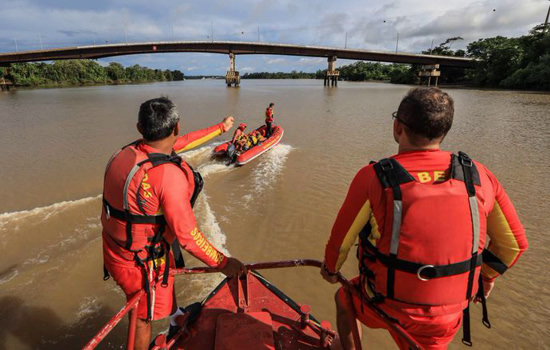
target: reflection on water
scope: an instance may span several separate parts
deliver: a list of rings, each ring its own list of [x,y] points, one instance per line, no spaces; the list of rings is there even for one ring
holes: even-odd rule
[[[82,346],[124,302],[124,296],[112,281],[103,282],[99,215],[103,168],[110,155],[119,147],[136,138],[135,123],[139,104],[149,98],[167,95],[175,101],[180,111],[183,130],[191,131],[217,123],[227,114],[253,128],[263,122],[263,113],[269,102],[275,102],[276,122],[286,130],[283,143],[264,156],[243,167],[230,167],[209,158],[212,145],[188,152],[185,156],[205,176],[205,188],[195,211],[201,227],[216,246],[245,261],[257,261],[302,258],[321,259],[331,226],[351,180],[357,170],[370,161],[397,152],[391,133],[391,114],[409,87],[374,83],[340,83],[339,88],[324,88],[319,81],[245,81],[240,89],[228,89],[219,81],[206,80],[129,86],[112,86],[20,91],[0,94],[0,138],[3,148],[0,158],[2,171],[0,211],[0,298],[0,349],[71,348]],[[478,307],[473,310],[473,338],[475,346],[482,349],[497,348],[507,344],[526,349],[547,347],[550,341],[548,328],[550,295],[546,266],[550,243],[545,233],[550,225],[548,197],[550,198],[549,167],[546,156],[550,146],[550,95],[518,92],[450,89],[456,105],[455,122],[444,146],[453,151],[462,150],[486,164],[505,186],[517,208],[530,240],[530,249],[517,266],[499,280],[489,302],[493,329],[488,330],[481,326]],[[269,271],[264,274],[297,301],[311,305],[316,316],[334,322],[333,286],[324,283],[314,269],[302,268],[284,271]],[[201,298],[220,280],[221,276],[187,277],[178,280],[178,300],[182,305]],[[365,343],[377,348],[391,348],[392,340],[385,332],[368,330]],[[125,340],[125,330],[123,326],[109,336],[103,347],[118,348]],[[355,257],[351,253],[343,271],[350,277],[357,273]],[[450,348],[459,348],[460,339],[458,335]],[[167,324],[160,322],[155,326],[158,330]]]

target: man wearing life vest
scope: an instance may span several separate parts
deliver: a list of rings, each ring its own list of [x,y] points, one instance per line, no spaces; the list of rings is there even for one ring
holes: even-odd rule
[[[266,132],[265,137],[268,138],[271,136],[272,132],[272,124],[274,120],[274,103],[270,103],[269,107],[266,110],[265,114]]]
[[[233,117],[228,117],[217,125],[179,137],[179,116],[174,104],[165,97],[146,101],[140,108],[137,127],[143,138],[123,148],[113,155],[106,168],[104,184],[102,220],[103,249],[106,279],[111,275],[129,299],[141,290],[145,289],[145,296],[141,298],[137,308],[138,316],[135,345],[137,349],[147,349],[150,343],[151,331],[151,320],[161,319],[170,315],[171,328],[177,326],[176,318],[186,311],[178,307],[175,299],[174,278],[168,271],[178,265],[171,250],[180,255],[179,245],[208,266],[217,268],[227,276],[233,276],[246,271],[244,265],[236,259],[227,257],[210,244],[198,227],[192,209],[195,200],[202,187],[202,178],[176,153],[198,146],[230,129],[233,124]]]
[[[352,281],[361,292],[362,297],[352,297],[341,287],[336,294],[337,323],[341,341],[344,349],[353,349],[352,327],[347,318],[354,315],[369,328],[389,328],[373,310],[362,303],[368,299],[398,322],[424,349],[445,349],[458,330],[463,319],[464,343],[471,344],[469,329],[469,302],[474,299],[483,303],[484,324],[490,327],[485,302],[494,285],[495,278],[512,266],[527,248],[527,238],[512,203],[496,177],[482,164],[472,160],[462,152],[457,155],[441,150],[440,145],[452,124],[455,104],[450,96],[437,88],[422,87],[409,91],[394,114],[393,130],[394,138],[399,145],[398,154],[366,166],[357,173],[351,184],[346,198],[336,218],[325,252],[325,261],[321,273],[328,282],[337,283],[337,273],[343,265],[354,242],[359,238],[358,252],[360,276]],[[392,336],[401,349],[407,349],[407,343],[390,330]]]
[[[234,144],[239,141],[242,136],[245,135],[244,132],[245,128],[246,130],[247,124],[245,123],[241,123],[235,131],[231,142]]]

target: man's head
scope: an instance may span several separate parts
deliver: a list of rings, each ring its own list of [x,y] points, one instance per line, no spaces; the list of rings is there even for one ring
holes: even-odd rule
[[[137,126],[139,131],[147,141],[156,141],[164,139],[172,135],[177,136],[179,129],[178,125],[179,119],[178,113],[175,106],[172,101],[165,97],[161,97],[145,101],[140,107]]]
[[[395,119],[394,126],[394,136],[397,142],[401,144],[401,139],[404,133],[409,143],[413,146],[422,146],[441,143],[441,142],[452,126],[454,111],[454,101],[448,94],[437,88],[433,87],[418,87],[410,90],[400,103]]]
[[[269,105],[269,109],[270,108],[274,107],[274,103],[270,103]]]

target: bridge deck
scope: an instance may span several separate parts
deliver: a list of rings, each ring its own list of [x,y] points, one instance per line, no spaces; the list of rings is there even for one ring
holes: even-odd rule
[[[82,46],[20,52],[0,53],[0,66],[15,63],[72,59],[96,59],[106,57],[139,54],[190,52],[229,54],[231,52],[237,55],[250,54],[326,57],[336,56],[338,58],[345,59],[416,64],[439,64],[443,66],[468,68],[473,66],[473,59],[469,58],[418,54],[389,52],[329,47],[250,42],[216,41],[172,41],[168,42],[152,42]]]

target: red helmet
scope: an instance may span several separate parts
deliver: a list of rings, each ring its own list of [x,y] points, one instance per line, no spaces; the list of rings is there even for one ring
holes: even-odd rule
[[[239,128],[242,132],[247,126],[247,124],[245,123],[241,123],[240,125],[239,123],[238,130]]]

